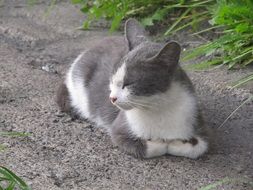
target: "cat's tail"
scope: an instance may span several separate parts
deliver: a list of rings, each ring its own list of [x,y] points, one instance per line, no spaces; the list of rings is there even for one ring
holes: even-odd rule
[[[167,153],[173,155],[178,156],[182,156],[194,159],[198,158],[200,156],[205,153],[208,149],[208,142],[202,138],[200,137],[194,137],[187,141],[177,140],[175,140],[169,143],[168,146]]]

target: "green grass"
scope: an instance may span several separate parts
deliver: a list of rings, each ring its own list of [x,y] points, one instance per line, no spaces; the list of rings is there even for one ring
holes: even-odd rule
[[[138,17],[142,22],[145,26],[152,26],[158,22],[162,22],[168,19],[168,16],[173,16],[172,20],[178,17],[181,19],[177,19],[171,27],[169,27],[165,33],[165,35],[168,35],[187,26],[191,25],[194,28],[196,28],[198,23],[205,18],[207,18],[210,13],[207,9],[209,6],[214,4],[216,0],[177,0],[175,1],[161,0],[100,0],[70,0],[74,4],[79,4],[82,6],[81,11],[87,15],[87,20],[84,22],[83,27],[85,29],[89,28],[91,22],[98,20],[102,18],[109,20],[111,20],[111,26],[110,31],[113,31],[119,28],[121,21],[126,18],[133,17]],[[181,21],[189,23],[187,25],[183,25]]]
[[[0,166],[0,190],[13,190],[19,188],[17,189],[26,190],[30,190],[29,186],[19,177],[13,172],[5,167],[4,166]]]
[[[173,22],[167,29],[164,34],[166,36],[170,35],[170,36],[183,29],[191,27],[193,32],[192,35],[198,35],[212,31],[218,32],[217,38],[198,47],[187,51],[183,55],[183,61],[188,60],[195,59],[200,56],[206,56],[206,61],[197,64],[189,67],[192,69],[203,70],[218,64],[227,65],[229,70],[230,69],[242,68],[253,63],[253,16],[252,12],[253,8],[253,0],[177,0],[175,1],[161,0],[91,0],[70,0],[75,4],[79,4],[82,6],[81,11],[87,15],[87,18],[83,24],[83,29],[89,29],[91,22],[104,18],[111,21],[110,32],[118,29],[122,20],[131,17],[136,17],[146,26],[156,25],[157,23],[168,24],[168,18]],[[200,31],[199,26],[203,21],[207,21],[210,23],[210,27]],[[253,80],[253,72],[248,79],[237,83],[240,85]]]
[[[186,60],[194,58],[201,55],[206,55],[215,52],[221,54],[216,58],[212,58],[218,60],[221,64],[223,63],[228,65],[229,69],[233,68],[236,64],[240,64],[240,66],[245,66],[253,63],[253,16],[252,12],[253,8],[253,2],[250,0],[222,0],[217,2],[217,4],[212,12],[212,18],[210,22],[215,27],[222,27],[221,36],[213,41],[203,45],[195,49],[191,50],[187,52],[184,58]]]
[[[9,137],[25,137],[31,135],[30,133],[21,132],[17,132],[13,131],[13,132],[4,131],[0,131],[0,136]],[[1,151],[5,150],[5,146],[1,144],[0,145],[0,151]]]
[[[243,183],[244,184],[248,186],[246,187],[253,187],[253,181],[250,180],[245,178],[230,178],[226,177],[226,178],[220,180],[216,182],[203,187],[198,190],[210,190],[219,189],[221,189],[217,187],[228,184],[239,184]]]
[[[253,101],[253,95],[250,95],[247,99],[240,104],[236,109],[232,111],[229,115],[218,128],[221,128],[234,114],[243,106],[248,102]]]
[[[31,133],[17,132],[10,132],[0,131],[0,136],[4,136],[15,137],[23,137],[31,135],[29,134]]]
[[[4,145],[0,144],[0,152],[5,150],[6,148]]]
[[[253,74],[251,74],[247,76],[242,78],[241,79],[237,81],[232,84],[232,90],[233,88],[237,88],[237,87],[242,85],[250,81],[253,81]]]
[[[26,183],[23,180],[10,170],[3,166],[0,166],[0,190],[13,190],[19,188],[17,189],[26,190],[30,190],[30,189]],[[31,133],[15,132],[10,132],[0,131],[0,136],[11,137],[23,137],[31,135],[29,134]],[[0,144],[0,151],[4,151],[6,148],[4,145]]]
[[[253,8],[253,1],[249,0],[221,0],[217,1],[216,8],[212,10],[212,18],[210,22],[213,26],[210,28],[222,28],[221,36],[213,41],[202,45],[194,49],[187,51],[184,55],[183,60],[187,60],[194,59],[199,56],[208,55],[212,55],[210,59],[204,63],[199,63],[203,65],[202,70],[206,65],[206,68],[213,63],[227,65],[229,69],[233,69],[236,67],[242,68],[253,63],[253,16],[252,12]],[[244,78],[234,83],[234,87],[237,87],[245,83],[253,80],[253,73],[251,73],[246,79]]]

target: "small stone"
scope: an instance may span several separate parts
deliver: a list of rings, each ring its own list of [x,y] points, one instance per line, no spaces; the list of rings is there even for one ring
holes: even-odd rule
[[[42,70],[46,71],[47,72],[53,73],[57,73],[57,72],[54,67],[55,66],[51,64],[47,64],[44,66],[42,66]]]
[[[58,119],[54,119],[53,122],[54,123],[58,123],[60,121]]]

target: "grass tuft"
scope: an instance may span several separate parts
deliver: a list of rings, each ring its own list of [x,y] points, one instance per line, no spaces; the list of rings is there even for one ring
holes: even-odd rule
[[[229,70],[240,67],[244,67],[253,63],[253,16],[252,12],[253,8],[253,0],[179,0],[174,1],[158,0],[123,0],[72,0],[72,3],[82,5],[81,11],[88,15],[83,25],[83,29],[88,29],[91,23],[96,20],[103,18],[107,20],[111,20],[110,32],[114,31],[119,28],[121,21],[126,18],[132,17],[136,17],[140,19],[144,25],[149,26],[155,25],[157,23],[167,23],[168,18],[173,21],[173,24],[168,28],[164,34],[165,36],[177,34],[175,33],[190,26],[194,32],[192,35],[198,35],[215,30],[218,32],[217,38],[198,47],[187,51],[184,55],[183,60],[195,59],[200,56],[207,56],[208,60],[191,67],[193,68],[197,68],[197,70],[204,69],[217,64],[227,65]],[[210,27],[200,31],[198,25],[204,21],[208,21],[211,25]],[[246,82],[253,80],[251,76],[248,80],[243,80]]]
[[[0,190],[13,190],[17,188],[21,189],[22,190],[30,190],[30,187],[19,177],[13,172],[5,167],[4,166],[0,166]]]
[[[229,114],[229,115],[218,128],[219,128],[223,127],[226,122],[237,112],[240,108],[248,102],[252,101],[253,99],[253,95],[250,95],[247,99],[240,104],[236,109]]]
[[[217,189],[217,187],[222,185],[234,183],[235,184],[243,183],[243,184],[248,186],[253,187],[253,182],[250,180],[246,178],[230,178],[226,177],[226,178],[220,180],[216,182],[203,187],[198,190],[208,190]]]
[[[23,137],[31,135],[30,133],[20,132],[8,132],[0,131],[0,136],[4,136],[15,137]]]

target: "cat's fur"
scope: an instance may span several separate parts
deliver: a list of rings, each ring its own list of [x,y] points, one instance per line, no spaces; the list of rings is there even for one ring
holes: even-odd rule
[[[160,156],[166,154],[196,158],[206,152],[208,145],[204,131],[204,126],[192,84],[188,77],[178,64],[180,53],[180,46],[175,42],[170,42],[166,44],[153,43],[147,37],[145,31],[135,19],[129,19],[125,25],[125,37],[108,37],[93,46],[78,56],[69,70],[65,81],[59,89],[57,102],[62,111],[75,112],[80,116],[107,128],[111,136],[113,142],[123,150],[138,157],[145,158]],[[109,96],[114,102],[110,102]]]

